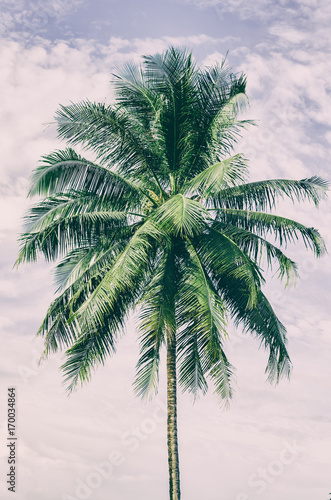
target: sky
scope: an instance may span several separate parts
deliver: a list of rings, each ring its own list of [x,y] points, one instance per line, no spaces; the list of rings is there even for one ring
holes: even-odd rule
[[[57,106],[86,99],[111,102],[113,97],[109,82],[117,66],[128,60],[138,62],[141,55],[164,51],[170,44],[190,48],[200,65],[210,65],[226,56],[234,71],[247,73],[250,105],[244,114],[258,124],[246,130],[237,149],[248,157],[251,179],[283,178],[302,179],[316,174],[330,181],[331,113],[331,68],[330,39],[331,3],[327,0],[276,1],[214,0],[109,0],[32,0],[0,0],[0,141],[1,145],[0,182],[0,328],[1,339],[0,390],[0,499],[13,498],[6,483],[8,470],[7,423],[7,388],[15,386],[17,395],[17,500],[139,500],[168,498],[164,359],[161,371],[159,395],[146,404],[134,396],[132,388],[138,352],[136,318],[130,318],[116,355],[96,371],[91,382],[68,398],[59,369],[63,355],[55,355],[39,366],[42,342],[34,336],[55,293],[51,266],[42,262],[13,269],[23,214],[31,202],[26,199],[30,175],[42,155],[64,146],[57,138],[52,122]],[[275,387],[267,383],[264,372],[267,356],[255,340],[230,325],[226,351],[236,370],[236,393],[228,411],[221,410],[212,390],[194,404],[188,394],[179,396],[179,437],[182,498],[193,500],[328,500],[331,489],[331,411],[330,256],[317,259],[300,244],[286,250],[298,262],[301,279],[289,290],[271,276],[265,292],[288,331],[289,349],[293,364],[293,377]],[[317,209],[310,204],[281,203],[277,212],[319,229],[331,249],[330,202],[326,198]]]

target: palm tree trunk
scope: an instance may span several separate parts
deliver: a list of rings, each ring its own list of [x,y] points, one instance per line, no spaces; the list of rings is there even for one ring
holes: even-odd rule
[[[167,433],[168,453],[169,475],[169,480],[170,500],[180,500],[180,488],[179,465],[178,449],[177,430],[177,388],[176,365],[176,337],[175,333],[168,330],[167,347],[167,414]]]

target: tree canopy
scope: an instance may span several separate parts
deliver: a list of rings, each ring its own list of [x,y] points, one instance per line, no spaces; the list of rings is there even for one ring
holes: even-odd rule
[[[326,189],[326,182],[317,176],[300,180],[278,179],[249,182],[246,158],[234,151],[242,128],[251,122],[238,119],[238,112],[246,106],[246,76],[234,74],[225,62],[206,68],[199,68],[188,51],[171,48],[164,53],[144,57],[142,65],[126,64],[114,75],[112,82],[116,97],[113,104],[85,101],[60,107],[56,114],[58,134],[69,146],[45,156],[33,174],[29,195],[44,197],[27,214],[17,263],[35,261],[41,254],[48,260],[58,260],[55,271],[58,294],[50,307],[38,333],[45,339],[45,356],[60,349],[65,349],[66,360],[62,367],[69,390],[89,379],[93,368],[115,352],[118,339],[129,313],[136,307],[140,318],[140,350],[135,387],[138,394],[143,395],[157,389],[161,346],[166,344],[169,332],[176,336],[176,348],[180,386],[194,394],[207,391],[207,379],[214,383],[216,392],[223,400],[231,397],[231,375],[233,370],[225,351],[228,318],[256,337],[269,354],[266,370],[270,381],[289,375],[291,364],[286,345],[286,330],[262,290],[264,278],[261,262],[276,269],[280,278],[289,283],[297,274],[297,265],[282,251],[283,247],[300,239],[319,257],[326,249],[318,230],[272,213],[280,199],[288,198],[294,202],[310,200],[317,206]],[[78,145],[94,154],[95,160],[84,158],[72,148]]]

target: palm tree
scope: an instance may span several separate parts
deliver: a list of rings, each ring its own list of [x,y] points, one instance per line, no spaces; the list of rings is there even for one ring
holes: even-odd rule
[[[247,183],[247,165],[242,155],[232,153],[241,131],[249,122],[236,118],[246,102],[246,77],[232,73],[225,63],[201,70],[185,50],[171,48],[164,53],[145,57],[142,66],[126,65],[114,76],[115,102],[112,106],[88,101],[59,107],[56,117],[59,137],[67,141],[68,148],[45,156],[33,175],[29,194],[45,197],[28,212],[18,263],[35,261],[40,253],[49,261],[61,259],[56,266],[58,295],[52,303],[38,332],[45,340],[44,356],[65,348],[66,360],[62,367],[69,390],[89,380],[93,369],[115,351],[118,337],[129,313],[136,307],[140,318],[140,349],[135,386],[138,395],[145,396],[157,390],[161,347],[166,347],[168,419],[167,423],[170,500],[180,500],[180,489],[177,433],[177,384],[194,395],[207,390],[207,379],[212,381],[220,401],[228,400],[232,397],[231,378],[233,370],[224,350],[228,316],[246,331],[255,335],[269,354],[266,370],[269,380],[278,381],[282,375],[289,376],[291,363],[286,346],[286,331],[261,289],[264,280],[261,259],[269,266],[276,265],[279,276],[289,282],[297,276],[297,265],[278,248],[300,238],[318,256],[324,252],[324,243],[317,230],[270,213],[279,198],[287,197],[293,200],[312,200],[316,206],[326,190],[326,182],[316,176],[301,180],[273,180]],[[94,153],[97,162],[86,159],[72,149],[77,144]]]

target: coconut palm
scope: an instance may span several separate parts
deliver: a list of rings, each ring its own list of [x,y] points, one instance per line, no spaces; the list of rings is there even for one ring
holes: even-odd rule
[[[44,356],[64,348],[66,359],[62,367],[69,390],[89,380],[94,368],[115,352],[117,342],[128,315],[136,307],[140,321],[140,354],[134,386],[138,395],[145,396],[157,390],[161,347],[166,349],[168,418],[167,422],[170,499],[179,500],[180,490],[177,433],[177,384],[194,395],[207,390],[207,380],[211,381],[221,401],[229,400],[232,395],[231,378],[233,370],[224,350],[228,317],[247,332],[254,335],[268,352],[267,373],[270,381],[290,374],[291,363],[286,345],[286,331],[261,289],[264,280],[262,266],[276,266],[279,277],[289,283],[297,274],[297,266],[279,247],[299,239],[318,256],[324,252],[323,241],[317,230],[270,212],[280,198],[287,197],[293,201],[312,200],[316,206],[326,190],[326,182],[316,176],[301,180],[271,180],[248,183],[246,162],[242,155],[233,152],[241,130],[249,122],[238,119],[238,113],[246,104],[246,76],[233,74],[224,62],[208,68],[198,68],[187,51],[171,48],[164,53],[145,57],[141,66],[126,64],[113,78],[116,99],[113,105],[87,101],[60,107],[56,116],[59,137],[66,140],[68,147],[45,156],[33,175],[29,194],[45,197],[26,215],[26,226],[17,263],[35,261],[40,254],[50,261],[60,259],[55,270],[58,294],[52,303],[38,332],[45,340]],[[71,148],[78,145],[92,152],[96,160],[85,159]]]

